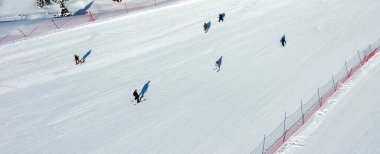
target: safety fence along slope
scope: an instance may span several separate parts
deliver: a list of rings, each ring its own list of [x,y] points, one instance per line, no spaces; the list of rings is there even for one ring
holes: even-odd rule
[[[300,104],[300,108],[292,114],[287,115],[285,111],[285,116],[283,122],[278,125],[269,135],[265,135],[262,141],[250,154],[272,154],[276,152],[281,145],[287,141],[287,139],[303,126],[308,119],[327,102],[328,98],[330,98],[349,78],[372,58],[378,51],[380,47],[380,40],[379,40],[374,43],[369,45],[366,49],[362,51],[358,51],[356,55],[349,60],[345,62],[341,69],[337,74],[333,74],[330,80],[321,87],[317,89],[315,93],[308,101],[304,102],[301,100]]]
[[[174,2],[181,1],[185,0],[144,0],[146,1],[132,2],[125,2],[124,5],[119,5],[119,8],[112,9],[95,12],[88,11],[88,12],[82,15],[70,16],[71,17],[54,18],[45,20],[40,24],[36,26],[29,28],[17,28],[13,31],[3,36],[0,36],[0,45],[12,42],[30,37],[42,35],[57,30],[61,29],[68,28],[84,24],[93,22],[93,21],[105,19],[119,16],[127,14],[136,11],[154,7],[166,5]]]

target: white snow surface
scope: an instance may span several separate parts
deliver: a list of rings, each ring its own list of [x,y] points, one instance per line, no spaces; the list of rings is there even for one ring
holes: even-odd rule
[[[279,153],[322,153],[326,154],[347,153],[380,153],[380,133],[377,132],[380,128],[380,108],[378,105],[380,98],[378,92],[380,89],[380,80],[379,82],[380,72],[379,66],[380,55],[378,54],[371,62],[356,75],[340,90],[338,92],[322,110],[318,111],[307,125],[290,139],[281,149]]]
[[[0,153],[249,153],[262,139],[263,133],[269,133],[281,122],[284,111],[293,112],[298,108],[300,98],[309,98],[319,86],[328,81],[332,73],[339,70],[346,59],[350,58],[380,36],[379,22],[380,16],[378,0],[309,0],[264,0],[251,1],[247,0],[198,0],[174,5],[102,22],[95,23],[17,42],[0,46]],[[140,90],[147,81],[151,81],[145,101],[135,106],[131,102],[134,89]],[[73,58],[74,52],[83,55],[89,50],[93,51],[84,64],[74,65]],[[224,56],[221,71],[216,73],[213,69],[214,63],[220,56]],[[206,35],[202,29],[202,24],[211,19],[212,25],[210,30]],[[217,14],[225,11],[226,17],[223,23],[217,23]],[[282,49],[279,40],[286,33],[288,44]]]

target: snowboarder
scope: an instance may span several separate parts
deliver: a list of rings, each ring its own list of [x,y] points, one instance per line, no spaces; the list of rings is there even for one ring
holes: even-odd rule
[[[143,87],[140,93],[140,100],[142,100],[142,97],[143,99],[145,93],[147,92],[149,85],[150,81],[148,81]]]
[[[208,30],[208,28],[207,23],[204,23],[203,27],[204,25],[204,30],[206,34]]]
[[[222,21],[223,22],[224,21],[225,13],[221,13],[220,15],[219,13],[219,21],[218,22]]]
[[[222,56],[216,61],[215,66],[216,68],[214,69],[218,69],[217,72],[221,71],[220,70],[220,69],[222,62]]]
[[[140,101],[139,94],[138,94],[136,89],[133,93],[133,96],[135,97],[135,101],[136,99],[138,104]]]
[[[78,55],[76,54],[74,55],[76,64],[80,64],[83,63],[80,59]]]
[[[280,41],[282,43],[282,47],[283,47],[287,44],[286,43],[285,35],[283,35]]]

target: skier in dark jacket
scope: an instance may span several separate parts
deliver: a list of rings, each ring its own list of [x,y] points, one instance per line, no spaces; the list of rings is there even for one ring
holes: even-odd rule
[[[76,54],[74,55],[76,64],[79,64],[84,63],[78,58],[80,57]]]
[[[287,44],[286,43],[285,35],[283,35],[280,42],[282,43],[282,47],[283,47]]]
[[[209,30],[208,29],[207,23],[204,23],[203,27],[204,25],[204,29],[205,33]]]
[[[224,21],[225,13],[221,13],[220,15],[219,13],[219,21],[218,22],[222,21],[223,22]]]
[[[139,94],[138,94],[136,89],[133,93],[133,96],[135,97],[135,101],[136,99],[138,104],[140,101]]]

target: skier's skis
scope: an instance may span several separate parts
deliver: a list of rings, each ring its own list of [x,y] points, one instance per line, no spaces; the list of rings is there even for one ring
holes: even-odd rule
[[[137,101],[133,104],[134,106],[137,105],[137,104],[142,102],[146,100],[147,99],[145,99],[141,100],[141,101],[137,103]]]

